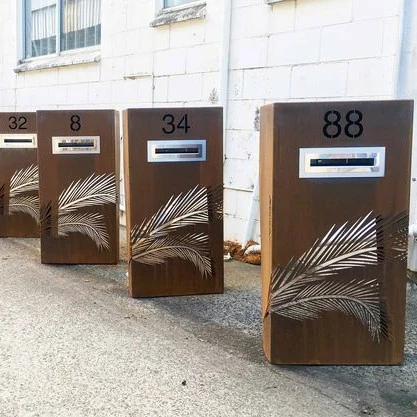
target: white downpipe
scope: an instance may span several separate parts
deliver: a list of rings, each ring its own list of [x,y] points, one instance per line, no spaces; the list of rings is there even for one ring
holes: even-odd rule
[[[416,75],[417,66],[414,62],[414,56],[417,49],[417,5],[415,1],[403,0],[402,3],[400,13],[401,18],[399,27],[400,35],[397,49],[398,53],[396,65],[396,86],[395,97],[398,99],[417,99],[417,90],[416,85],[417,79]],[[417,174],[417,142],[416,138],[417,128],[417,117],[414,117],[414,131],[412,147],[412,160],[410,190],[410,217],[409,234],[408,257],[408,268],[417,272],[417,226],[416,222],[417,218],[417,184],[416,180]]]
[[[244,248],[247,242],[253,238],[255,218],[259,204],[259,176],[257,175],[255,179],[254,187],[252,195],[251,205],[250,210],[245,229],[243,239],[241,243]]]
[[[219,103],[223,108],[223,164],[226,158],[226,137],[227,121],[228,99],[229,64],[231,36],[231,20],[232,0],[224,0],[223,19],[223,27],[220,54],[220,80]]]

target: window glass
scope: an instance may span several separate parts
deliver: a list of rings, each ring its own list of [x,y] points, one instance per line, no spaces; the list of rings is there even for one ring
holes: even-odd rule
[[[26,58],[50,54],[56,52],[56,21],[57,9],[56,0],[26,0],[25,21],[25,29],[26,35],[25,40]]]
[[[195,1],[196,0],[164,0],[164,8],[166,8],[178,6]]]
[[[63,51],[99,45],[101,41],[101,0],[25,0],[25,58],[28,58],[57,53]],[[57,39],[57,32],[60,36]]]
[[[62,17],[61,42],[61,50],[68,50],[96,45],[100,44],[101,34],[101,26],[100,22],[101,10],[101,0],[63,0]]]

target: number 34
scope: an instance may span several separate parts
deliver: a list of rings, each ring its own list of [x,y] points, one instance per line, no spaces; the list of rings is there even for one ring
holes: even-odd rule
[[[172,134],[177,129],[183,129],[186,134],[188,130],[191,126],[188,123],[188,116],[186,113],[176,125],[174,116],[171,114],[165,114],[162,119],[166,124],[162,129],[164,133],[168,134]]]

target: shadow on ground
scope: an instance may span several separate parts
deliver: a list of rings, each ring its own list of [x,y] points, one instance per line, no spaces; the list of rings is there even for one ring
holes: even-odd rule
[[[169,316],[177,324],[207,343],[214,344],[231,353],[252,362],[261,363],[275,373],[284,374],[302,384],[308,384],[317,391],[332,398],[339,396],[341,403],[353,403],[358,415],[417,416],[417,405],[414,404],[417,399],[417,285],[409,283],[407,287],[406,344],[405,348],[406,358],[404,366],[275,366],[267,363],[262,353],[260,309],[261,298],[260,283],[260,267],[235,261],[225,262],[225,294],[215,295],[143,299],[131,300],[146,306],[162,315]],[[88,273],[89,279],[97,290],[113,294],[116,299],[129,299],[127,292],[127,273],[126,249],[123,229],[122,233],[121,262],[116,266],[94,266],[90,265],[60,266],[56,268],[71,268],[76,280],[76,271],[82,271],[84,276]],[[19,244],[23,244],[35,251],[39,251],[39,242],[34,239],[24,240],[15,239]]]

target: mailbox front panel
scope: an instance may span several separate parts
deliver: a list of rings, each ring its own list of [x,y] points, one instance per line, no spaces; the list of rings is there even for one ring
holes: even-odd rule
[[[39,209],[37,151],[36,113],[24,113],[15,112],[11,113],[0,113],[0,237],[39,237]]]
[[[118,262],[119,238],[118,196],[119,176],[119,141],[118,112],[111,110],[72,110],[68,111],[37,111],[39,162],[41,217],[41,258],[43,263],[92,264],[113,264]]]
[[[172,108],[168,109],[129,109],[124,112],[124,147],[129,269],[129,292],[134,297],[139,297],[219,293],[223,292],[223,232],[222,209],[223,188],[222,157],[222,108]]]
[[[273,363],[296,364],[400,364],[403,360],[407,240],[413,103],[409,101],[380,101],[376,102],[346,102],[274,104],[263,107],[261,113],[261,209],[264,348],[267,358]]]

